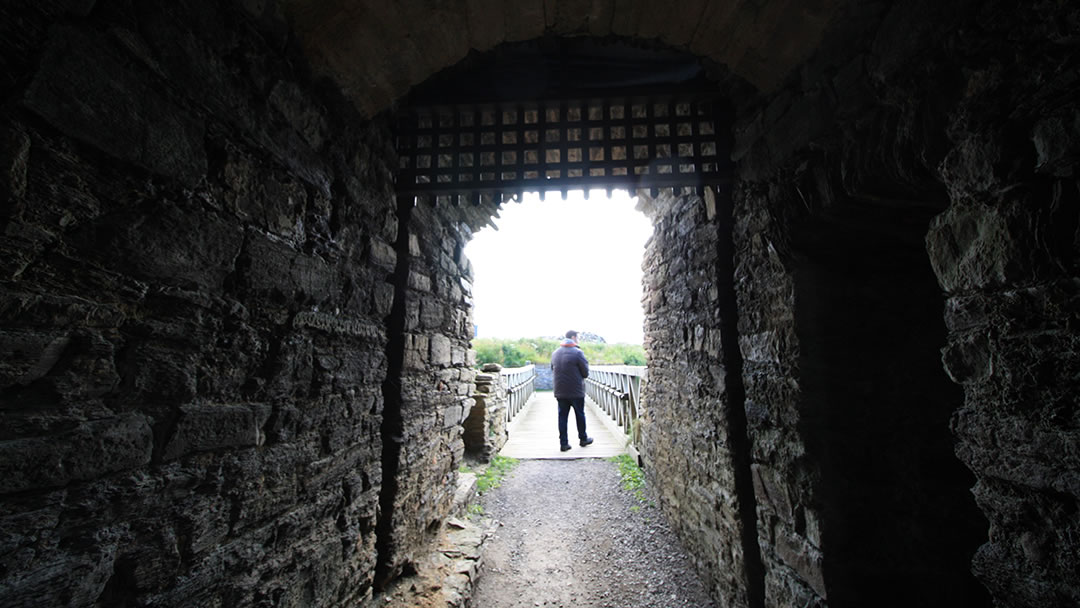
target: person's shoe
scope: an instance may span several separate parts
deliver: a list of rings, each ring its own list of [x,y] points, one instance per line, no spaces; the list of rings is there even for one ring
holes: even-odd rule
[[[590,437],[586,437],[586,438],[580,441],[580,446],[583,447],[587,446],[593,443],[594,439]]]
[[[571,446],[567,444],[565,445],[561,445],[560,447],[560,451],[564,452],[570,450],[571,448]]]

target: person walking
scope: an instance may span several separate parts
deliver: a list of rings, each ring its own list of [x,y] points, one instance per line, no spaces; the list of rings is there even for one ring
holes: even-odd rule
[[[571,408],[574,410],[580,447],[584,447],[593,443],[593,439],[587,436],[584,409],[585,390],[583,381],[590,375],[588,362],[582,350],[577,344],[578,332],[571,330],[566,332],[565,337],[551,357],[554,395],[558,403],[558,424],[560,444],[560,450],[565,452],[571,449],[568,439],[568,415]]]

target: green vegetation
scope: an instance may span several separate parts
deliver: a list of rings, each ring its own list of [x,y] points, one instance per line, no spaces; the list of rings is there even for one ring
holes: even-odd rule
[[[477,366],[487,363],[497,363],[506,367],[520,367],[530,363],[539,364],[550,364],[550,356],[559,344],[558,340],[547,338],[523,338],[515,340],[484,338],[477,338],[472,341],[473,347],[477,354]],[[594,343],[586,342],[580,344],[591,365],[646,365],[646,360],[643,345]]]
[[[481,517],[485,514],[485,510],[483,506],[478,503],[473,503],[468,505],[467,510],[467,515],[471,517]]]
[[[621,479],[622,489],[632,492],[637,500],[642,503],[649,502],[645,492],[645,481],[643,472],[632,457],[627,454],[624,454],[607,459],[617,464]]]
[[[496,455],[486,469],[477,477],[477,489],[478,493],[483,494],[492,489],[499,487],[504,476],[518,463],[517,459],[500,456]]]

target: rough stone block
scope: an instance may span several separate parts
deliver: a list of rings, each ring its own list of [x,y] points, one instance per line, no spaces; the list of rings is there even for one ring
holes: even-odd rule
[[[776,551],[781,560],[790,567],[822,598],[827,598],[824,577],[823,564],[824,560],[821,552],[814,548],[804,539],[782,527],[776,534]]]
[[[205,128],[201,121],[189,115],[147,86],[144,75],[134,73],[124,66],[109,42],[98,35],[66,27],[55,27],[50,34],[50,41],[41,65],[23,100],[24,105],[62,131],[115,157],[154,172],[192,184],[206,173],[207,163],[203,142]]]
[[[338,289],[338,281],[333,268],[320,257],[299,252],[287,244],[250,231],[244,254],[249,261],[245,275],[251,287],[260,291],[279,292],[291,298],[301,294],[311,301],[321,302],[331,297]]]
[[[30,137],[25,133],[19,130],[8,128],[0,136],[0,205],[15,205],[10,199],[22,198],[26,194],[28,165],[30,156],[31,142]],[[0,217],[13,215],[9,210],[6,214],[0,206]]]
[[[431,337],[430,349],[430,360],[432,364],[440,366],[447,366],[451,364],[451,342],[449,338],[441,334],[437,334]]]
[[[421,329],[420,320],[421,304],[419,300],[415,298],[410,298],[406,297],[405,310],[404,329],[408,331],[416,331]]]
[[[157,343],[142,343],[134,346],[127,354],[127,362],[130,366],[130,376],[125,378],[125,386],[130,386],[128,398],[169,403],[183,403],[192,400],[197,393],[197,366],[195,356],[188,350]]]
[[[740,350],[745,361],[756,363],[780,363],[781,355],[787,352],[784,337],[787,331],[765,331],[752,334],[739,336]]]
[[[408,281],[408,285],[411,289],[422,292],[427,293],[431,292],[432,284],[430,277],[424,274],[414,271],[409,273]]]
[[[192,553],[200,555],[214,548],[227,537],[229,531],[230,503],[220,496],[192,495],[179,500],[176,505],[176,511],[180,520],[189,532],[188,546]]]
[[[328,136],[328,128],[323,110],[313,102],[296,83],[282,80],[276,83],[271,90],[269,97],[270,105],[281,113],[292,127],[296,130],[313,149],[317,150],[322,148]]]
[[[461,403],[456,403],[443,408],[443,429],[448,429],[457,426],[461,424],[465,415],[467,415]]]
[[[309,198],[304,183],[299,180],[285,178],[261,166],[248,154],[238,151],[235,146],[224,144],[224,162],[221,172],[228,187],[222,195],[228,207],[241,219],[248,220],[273,233],[296,243],[304,242],[305,237],[305,225],[305,214],[308,210]]]
[[[425,369],[429,358],[430,341],[428,337],[420,335],[411,334],[406,336],[406,347],[404,358],[404,364],[407,369],[418,370]]]
[[[0,334],[0,387],[9,387],[17,384],[25,385],[45,375],[56,363],[72,339],[68,334],[59,332],[24,330],[2,330]]]
[[[61,515],[67,493],[63,490],[40,494],[32,499],[7,498],[0,506],[0,568],[9,573],[14,573],[24,569],[35,560],[42,550],[55,542],[55,534]]]
[[[391,312],[394,296],[394,289],[393,285],[384,282],[376,283],[372,291],[372,305],[375,315],[379,317],[384,317]]]
[[[232,448],[259,445],[260,441],[260,428],[270,414],[268,410],[261,411],[251,406],[221,404],[199,405],[190,404],[181,407],[181,414],[175,430],[163,449],[163,459],[170,460],[191,453],[226,448]]]
[[[261,224],[269,231],[294,242],[301,242],[305,237],[305,226],[309,232],[316,229],[318,225],[310,215],[325,216],[329,215],[328,211],[318,208],[321,199],[317,196],[309,203],[307,191],[301,181],[283,181],[267,176],[262,181],[262,195],[258,197]],[[304,214],[306,210],[310,212],[307,219],[309,223],[306,227]]]
[[[457,383],[460,376],[458,370],[453,368],[444,368],[446,369],[441,369],[436,372],[437,377],[438,377],[443,385],[450,386]]]
[[[180,206],[169,201],[162,201],[146,208],[127,210],[86,226],[74,234],[72,241],[81,255],[98,260],[112,270],[131,274],[139,278],[149,278],[172,285],[197,285],[219,291],[225,279],[232,272],[242,241],[242,234],[239,228],[213,213]]]
[[[388,270],[392,270],[396,267],[397,254],[392,246],[376,238],[372,238],[369,245],[369,258],[375,265]]]
[[[0,441],[0,494],[39,488],[59,486],[74,480],[88,480],[108,473],[135,468],[150,463],[153,438],[148,419],[140,414],[127,414],[113,418],[84,422],[73,430],[53,436]]]
[[[96,604],[112,573],[118,550],[122,532],[116,528],[108,527],[70,539],[64,546],[43,554],[30,565],[31,570],[18,577],[6,578],[4,587],[0,587],[6,606],[19,607],[72,605],[70,606],[88,606]]]
[[[998,174],[996,167],[1000,163],[1003,154],[1002,143],[998,134],[993,132],[983,132],[978,135],[967,137],[952,149],[943,161],[940,169],[951,192],[954,200],[961,200],[974,194],[984,194],[1000,189],[1003,185],[1000,181],[1004,176]]]
[[[984,333],[978,332],[965,335],[953,335],[950,339],[948,344],[942,351],[942,359],[946,372],[953,381],[961,384],[984,381],[992,373],[991,348],[987,337]]]
[[[302,483],[311,482],[309,478],[300,479],[305,471],[304,465],[312,461],[313,447],[297,442],[269,445],[259,450],[249,449],[229,451],[223,459],[225,480],[234,486],[228,493],[235,501],[232,507],[233,534],[250,532],[268,517],[280,515],[291,508],[306,507],[297,500]]]
[[[1069,177],[1075,174],[1075,159],[1080,157],[1080,112],[1073,112],[1072,116],[1060,116],[1048,117],[1036,123],[1032,132],[1032,138],[1037,154],[1037,168],[1042,172],[1061,177]]]
[[[464,365],[465,361],[465,357],[466,349],[462,347],[455,347],[457,346],[451,348],[451,364],[455,366],[460,366]]]
[[[441,300],[431,297],[427,297],[420,300],[420,319],[421,327],[425,329],[435,329],[443,326],[448,316],[448,307]]]
[[[789,524],[794,524],[794,515],[792,502],[787,489],[784,485],[782,480],[776,471],[762,465],[756,464],[751,465],[755,494],[759,507],[767,507]]]
[[[986,206],[970,207],[954,204],[945,213],[934,218],[926,238],[927,248],[931,263],[943,289],[951,293],[987,287],[1007,285],[1022,280],[1033,272],[1031,256],[1025,252],[1034,250],[1036,228],[1027,214]]]
[[[985,325],[988,321],[988,303],[986,299],[978,296],[969,295],[969,296],[952,297],[946,300],[945,313],[945,323],[950,332],[961,332]]]

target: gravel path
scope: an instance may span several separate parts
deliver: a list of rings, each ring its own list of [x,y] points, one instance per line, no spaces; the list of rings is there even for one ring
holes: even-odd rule
[[[621,488],[616,464],[602,460],[521,460],[498,489],[488,492],[481,501],[485,514],[501,523],[494,537],[485,544],[483,569],[473,593],[470,605],[476,608],[561,607],[662,608],[714,606],[681,547],[656,506],[641,505],[631,493]]]

